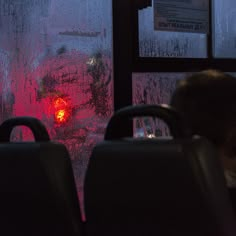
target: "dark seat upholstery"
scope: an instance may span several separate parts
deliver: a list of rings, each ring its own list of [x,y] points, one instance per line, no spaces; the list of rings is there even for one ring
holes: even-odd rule
[[[9,120],[0,127],[0,222],[0,235],[49,236],[80,236],[83,232],[83,228],[77,194],[69,155],[64,145],[60,144],[51,143],[45,128],[36,120],[32,118],[24,118],[26,117]],[[23,124],[31,128],[36,138],[36,142],[26,143],[8,143],[12,127]]]
[[[235,214],[236,212],[236,188],[228,188],[229,194],[232,204]]]
[[[146,236],[150,235],[173,236],[179,235],[184,236],[231,236],[236,235],[236,222],[225,184],[223,172],[215,150],[207,140],[200,138],[177,137],[172,140],[122,138],[122,134],[113,126],[109,124],[107,132],[112,134],[106,136],[106,140],[95,147],[92,154],[87,171],[85,182],[85,212],[87,221],[88,235],[125,235]],[[129,111],[137,108],[127,108],[117,113],[118,116],[129,113]],[[138,107],[138,112],[133,112],[131,116],[139,114],[143,107]],[[160,111],[152,105],[151,110]],[[110,121],[117,124],[122,121],[123,117],[117,122]],[[116,139],[112,137],[121,137]]]

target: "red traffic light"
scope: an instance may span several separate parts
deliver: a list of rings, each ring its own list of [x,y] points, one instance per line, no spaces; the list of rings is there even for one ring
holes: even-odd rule
[[[69,103],[65,98],[59,97],[55,99],[53,104],[54,104],[55,111],[54,115],[55,121],[56,123],[61,124],[66,123],[69,119],[71,115],[71,107]]]

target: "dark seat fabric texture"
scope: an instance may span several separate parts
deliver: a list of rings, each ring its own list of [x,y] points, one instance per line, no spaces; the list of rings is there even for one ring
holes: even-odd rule
[[[83,234],[83,225],[81,219],[80,210],[73,173],[71,162],[67,149],[64,145],[50,142],[49,140],[45,142],[28,142],[10,143],[5,141],[0,144],[0,235],[9,236],[17,235],[32,236],[79,236]],[[39,134],[36,138],[44,137]],[[37,134],[37,128],[33,131]],[[0,131],[4,130],[0,126]],[[10,132],[6,135],[9,136]]]
[[[232,204],[235,214],[236,214],[236,188],[235,188],[231,187],[233,188],[228,188],[229,194]]]
[[[77,195],[71,165],[67,151],[64,146],[53,144],[53,147],[50,143],[46,144],[30,143],[26,144],[20,143],[14,143],[10,144],[0,144],[0,214],[1,218],[0,223],[0,235],[22,235],[26,236],[39,235],[57,236],[72,235],[79,235],[82,228]]]
[[[179,235],[184,236],[231,236],[236,235],[236,221],[226,186],[223,171],[215,149],[206,139],[197,137],[190,139],[177,139],[169,140],[124,138],[119,140],[106,140],[95,147],[91,156],[86,174],[84,190],[85,198],[85,211],[87,222],[88,235],[101,235],[108,236],[129,235],[142,236],[150,235],[173,236]]]

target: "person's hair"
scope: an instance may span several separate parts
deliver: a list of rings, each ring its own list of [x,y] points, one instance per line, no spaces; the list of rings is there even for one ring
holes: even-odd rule
[[[201,135],[207,138],[219,147],[225,146],[229,156],[236,155],[235,145],[236,147],[236,78],[230,75],[214,70],[207,70],[191,75],[185,79],[181,80],[171,99],[171,105],[185,117],[185,122],[191,127],[193,134]]]

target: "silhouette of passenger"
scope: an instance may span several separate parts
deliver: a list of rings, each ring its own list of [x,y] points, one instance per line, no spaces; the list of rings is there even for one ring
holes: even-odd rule
[[[193,133],[208,138],[217,148],[220,154],[220,156],[224,169],[227,185],[228,187],[235,188],[236,186],[236,78],[230,75],[214,70],[207,70],[191,75],[185,79],[181,80],[171,99],[171,104],[174,108],[182,113],[185,120],[192,129]]]

